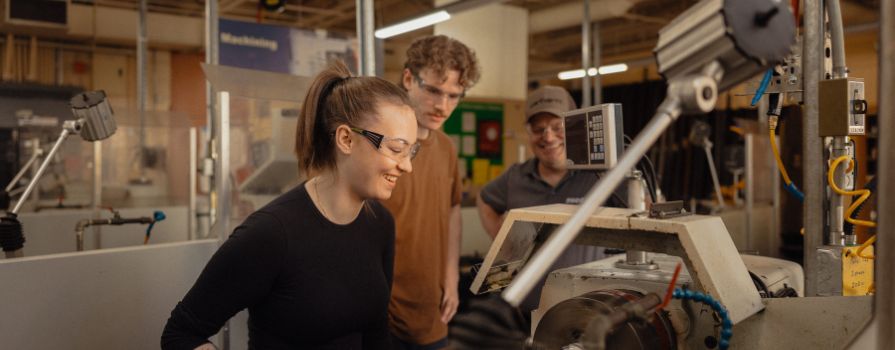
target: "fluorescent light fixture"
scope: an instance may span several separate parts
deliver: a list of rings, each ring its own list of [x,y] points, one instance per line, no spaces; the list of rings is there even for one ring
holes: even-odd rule
[[[577,79],[582,78],[586,75],[583,69],[578,69],[576,70],[564,71],[559,73],[558,76],[559,79],[564,80]]]
[[[449,20],[451,17],[447,11],[442,10],[437,12],[403,22],[376,30],[374,34],[376,38],[383,39],[398,35]]]
[[[628,66],[623,63],[619,63],[621,64],[617,64],[602,66],[599,69],[599,74],[603,75],[624,72],[628,70]]]
[[[599,71],[599,75],[605,75],[615,73],[623,72],[627,71],[628,67],[626,64],[622,63],[621,64],[617,64],[602,66],[598,69],[594,67],[589,68],[587,71],[587,75],[592,76],[596,76]],[[557,77],[561,80],[565,80],[578,79],[585,77],[585,71],[582,69],[575,70],[565,71],[559,73]]]

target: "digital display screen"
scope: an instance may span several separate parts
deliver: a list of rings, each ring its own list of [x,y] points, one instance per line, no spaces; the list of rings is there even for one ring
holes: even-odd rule
[[[619,134],[623,135],[621,129],[621,104],[604,104],[571,111],[564,114],[565,142],[567,165],[570,169],[581,169],[604,170],[613,167],[617,161],[619,153],[623,148]]]
[[[566,158],[576,164],[587,164],[589,155],[587,141],[588,135],[586,114],[577,114],[579,115],[568,116],[564,120],[566,151]]]

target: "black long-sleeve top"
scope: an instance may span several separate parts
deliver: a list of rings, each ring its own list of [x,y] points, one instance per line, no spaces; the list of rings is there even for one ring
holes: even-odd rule
[[[394,222],[389,212],[377,202],[369,200],[354,222],[339,226],[326,219],[316,208],[302,184],[249,216],[212,257],[194,285],[172,312],[163,332],[161,343],[163,349],[192,349],[207,342],[209,337],[217,333],[224,323],[240,310],[248,308],[249,349],[384,349],[389,347],[387,313],[392,277],[394,250]]]

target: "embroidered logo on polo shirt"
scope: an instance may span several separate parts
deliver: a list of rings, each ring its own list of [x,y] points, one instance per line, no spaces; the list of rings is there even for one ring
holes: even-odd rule
[[[568,199],[567,197],[565,203],[568,204],[579,204],[581,203],[583,198],[581,197],[569,197]]]

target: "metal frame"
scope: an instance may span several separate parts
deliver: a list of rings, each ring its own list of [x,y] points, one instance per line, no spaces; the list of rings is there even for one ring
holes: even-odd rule
[[[138,152],[139,156],[139,181],[144,182],[148,182],[146,175],[145,159],[146,141],[146,111],[147,89],[148,85],[147,80],[147,65],[146,61],[148,40],[147,31],[148,12],[147,7],[148,0],[138,0],[138,14],[136,44],[137,92],[137,108],[139,119],[139,148]]]
[[[824,196],[823,171],[823,142],[819,135],[818,85],[823,75],[823,62],[821,54],[824,48],[821,0],[805,0],[803,11],[803,67],[804,100],[802,121],[803,135],[802,145],[803,153],[803,189],[805,196],[803,204],[803,214],[805,230],[803,243],[806,296],[817,296],[819,282],[818,273],[820,265],[816,257],[817,249],[823,245],[823,229],[824,217],[823,208]]]
[[[581,49],[582,59],[582,68],[584,71],[584,76],[582,80],[582,108],[592,106],[592,93],[590,77],[588,75],[588,70],[591,65],[591,54],[590,47],[591,35],[590,0],[583,0],[583,6],[582,23],[581,27],[582,31]]]
[[[740,256],[720,217],[695,215],[666,219],[655,219],[636,216],[638,209],[598,208],[596,213],[587,212],[583,228],[574,240],[575,244],[609,247],[660,253],[678,256],[682,258],[697,290],[703,290],[717,299],[728,308],[732,322],[735,324],[764,309],[758,294],[744,292],[755,288],[742,259],[729,259]],[[507,302],[513,302],[511,289],[518,289],[527,271],[539,266],[538,257],[550,249],[549,242],[562,233],[554,231],[556,226],[573,221],[580,212],[574,205],[556,204],[543,206],[515,209],[510,211],[472,284],[471,290],[476,293],[493,289],[511,279],[511,285],[502,293]],[[546,244],[540,244],[541,235],[550,234]],[[520,254],[524,253],[520,260],[516,260]],[[521,267],[522,272],[514,274]]]
[[[230,231],[231,189],[231,184],[229,180],[230,168],[230,93],[226,91],[221,91],[216,94],[220,113],[216,113],[216,126],[214,136],[215,151],[212,156],[215,160],[215,171],[214,175],[216,199],[216,204],[211,205],[215,210],[213,227],[217,233],[218,245],[222,245],[226,240]],[[230,350],[229,320],[222,328],[219,335],[221,349]]]
[[[376,54],[375,49],[376,39],[374,36],[374,4],[373,0],[356,0],[356,28],[360,52],[358,65],[359,65],[358,73],[362,76],[376,76]]]
[[[198,165],[198,151],[197,147],[198,137],[198,131],[196,127],[191,127],[189,130],[189,153],[189,177],[188,216],[187,220],[188,224],[188,240],[196,239],[197,231],[197,225],[198,221],[197,216],[197,197]]]
[[[878,176],[882,179],[888,179],[895,175],[895,154],[892,150],[895,145],[895,123],[892,119],[895,115],[895,104],[892,100],[895,89],[895,1],[881,1],[879,81],[878,111],[880,146]],[[878,323],[877,338],[877,348],[888,349],[895,341],[895,281],[893,277],[895,270],[895,239],[892,235],[895,230],[895,218],[891,215],[879,215],[877,232],[883,233],[878,238],[876,282],[877,293],[874,306],[876,319]],[[880,181],[877,196],[879,213],[895,213],[895,185],[890,181]]]

